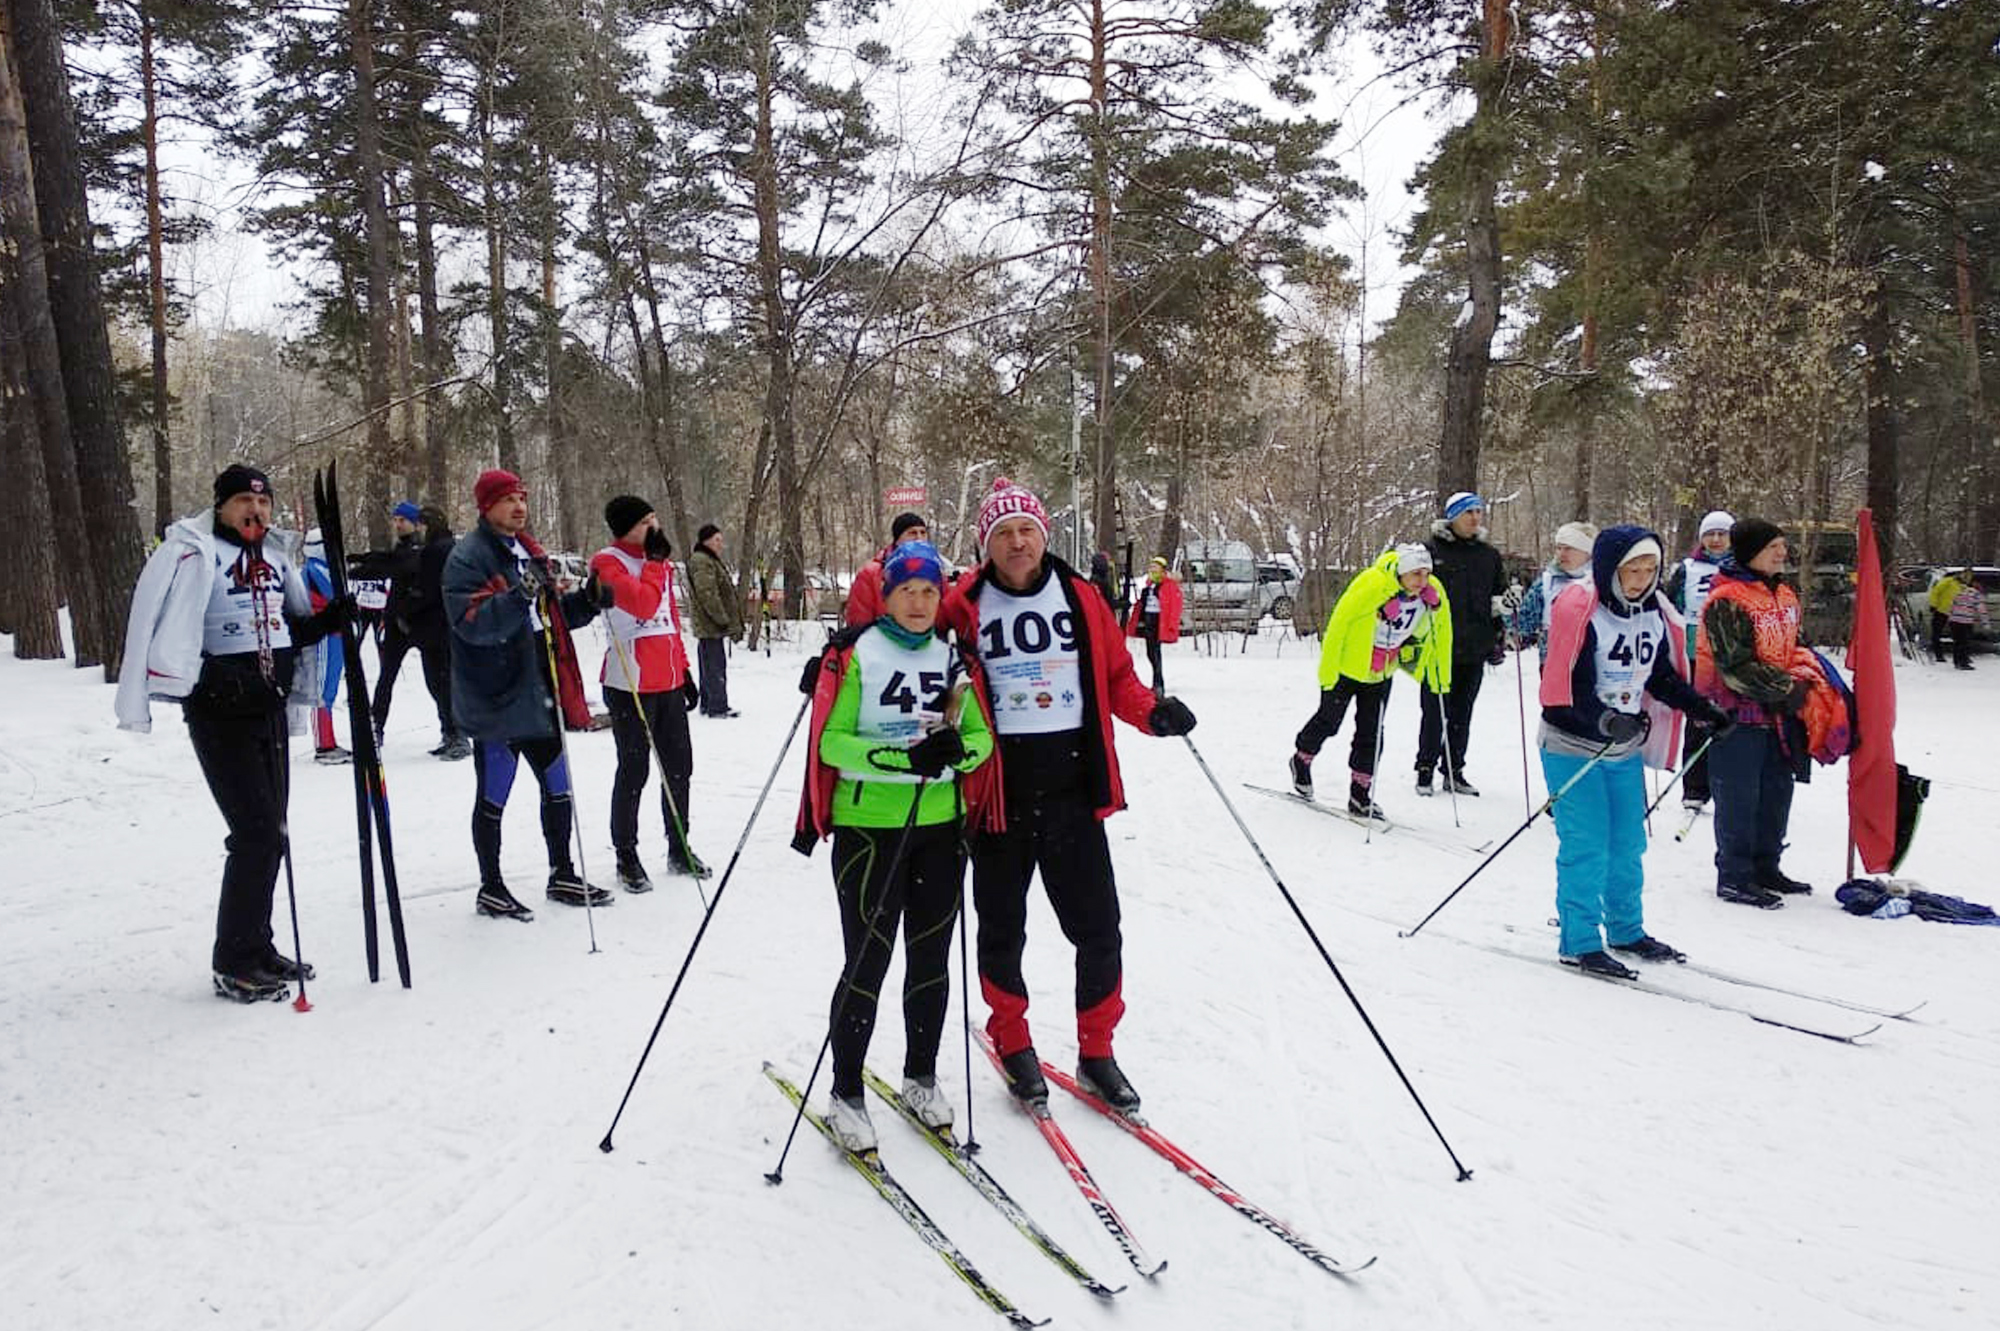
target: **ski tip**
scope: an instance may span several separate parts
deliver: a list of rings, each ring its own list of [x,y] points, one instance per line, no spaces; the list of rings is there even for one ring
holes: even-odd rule
[[[1140,1269],[1140,1274],[1149,1281],[1157,1279],[1168,1267],[1168,1261],[1163,1259],[1153,1266],[1151,1270]]]

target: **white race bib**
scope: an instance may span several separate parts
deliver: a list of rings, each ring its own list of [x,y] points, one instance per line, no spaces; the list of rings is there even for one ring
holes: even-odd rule
[[[259,651],[261,614],[262,644],[273,649],[291,646],[289,628],[284,616],[284,569],[282,557],[271,551],[263,561],[251,561],[240,548],[219,539],[216,543],[216,568],[204,617],[203,652],[210,657]],[[253,589],[252,580],[261,586]]]
[[[1608,709],[1635,714],[1641,710],[1643,691],[1659,652],[1666,650],[1664,620],[1657,610],[1650,609],[1630,617],[1618,616],[1600,602],[1595,609],[1591,620],[1595,641],[1595,688],[1598,699]]]
[[[1717,565],[1690,557],[1684,560],[1684,597],[1686,605],[1684,616],[1690,623],[1698,621],[1706,601],[1710,596],[1717,571]]]
[[[1058,575],[1052,573],[1034,595],[1014,595],[989,582],[982,587],[978,601],[978,653],[987,672],[997,731],[1003,735],[1044,734],[1080,729],[1084,718],[1077,627]]]
[[[629,649],[638,639],[662,636],[679,636],[674,620],[674,579],[669,568],[661,600],[654,615],[643,620],[615,606],[604,613],[612,633]],[[614,546],[603,551],[615,557],[633,578],[639,578],[646,562]]]
[[[1396,612],[1393,618],[1385,618],[1378,614],[1373,645],[1378,651],[1394,653],[1411,638],[1425,617],[1426,608],[1420,597],[1399,596],[1395,602]]]
[[[856,734],[877,745],[901,749],[908,747],[941,720],[950,660],[949,648],[935,637],[916,650],[905,649],[877,627],[862,635],[855,645],[850,669],[860,671],[860,702],[856,725]],[[912,784],[921,779],[914,773],[842,770],[841,775],[853,780]]]
[[[517,563],[517,576],[525,576],[534,561],[517,538],[507,538],[506,544]],[[542,632],[546,627],[541,614],[539,597],[529,598],[527,615],[530,628],[536,632]]]

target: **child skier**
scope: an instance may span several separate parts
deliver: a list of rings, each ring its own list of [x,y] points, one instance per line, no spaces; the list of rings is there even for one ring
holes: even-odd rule
[[[1297,735],[1289,767],[1294,791],[1308,800],[1314,796],[1310,765],[1326,740],[1338,730],[1350,701],[1358,700],[1356,726],[1350,748],[1349,814],[1360,819],[1384,818],[1371,793],[1379,752],[1379,737],[1395,669],[1402,666],[1441,696],[1450,691],[1452,632],[1449,604],[1440,581],[1432,574],[1432,557],[1425,545],[1413,543],[1394,546],[1356,576],[1338,599],[1324,633],[1319,669],[1320,706]]]
[[[1517,643],[1525,644],[1531,638],[1536,642],[1541,661],[1546,664],[1548,649],[1547,618],[1549,609],[1560,594],[1576,581],[1589,581],[1592,549],[1598,532],[1593,524],[1573,520],[1560,526],[1554,534],[1554,553],[1550,563],[1528,588],[1512,618],[1511,628]]]
[[[1729,717],[1688,685],[1685,629],[1659,585],[1662,544],[1655,534],[1636,525],[1603,530],[1593,545],[1594,586],[1582,582],[1561,593],[1551,611],[1549,660],[1539,685],[1544,717],[1539,741],[1548,789],[1556,792],[1583,773],[1553,805],[1558,836],[1557,887],[1561,961],[1594,975],[1633,980],[1638,974],[1608,954],[1604,947],[1649,961],[1685,961],[1685,955],[1646,934],[1641,907],[1646,800],[1642,765],[1669,766],[1680,722],[1665,709],[1676,709],[1721,732],[1730,728]]]
[[[1693,659],[1698,626],[1722,560],[1728,553],[1734,516],[1718,509],[1705,515],[1698,529],[1698,547],[1678,564],[1666,584],[1666,593],[1685,621],[1688,656]],[[1695,721],[1687,725],[1682,758],[1685,765],[1682,784],[1684,809],[1693,815],[1707,804],[1711,795],[1706,748],[1713,738],[1706,728]]]
[[[930,543],[918,541],[899,545],[883,563],[883,616],[869,626],[851,626],[830,644],[815,677],[809,765],[796,847],[805,852],[829,833],[834,837],[833,875],[845,946],[844,968],[832,999],[833,1085],[827,1120],[843,1147],[859,1154],[877,1144],[864,1101],[863,1066],[900,917],[904,940],[905,1101],[933,1130],[949,1129],[953,1113],[934,1076],[949,995],[948,950],[962,888],[961,804],[954,776],[977,768],[992,753],[992,734],[979,705],[959,708],[952,651],[933,630],[945,581],[942,560]]]

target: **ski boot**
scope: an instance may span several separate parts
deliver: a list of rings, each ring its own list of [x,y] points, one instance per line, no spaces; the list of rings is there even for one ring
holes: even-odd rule
[[[1576,968],[1586,974],[1600,978],[1630,981],[1639,979],[1638,972],[1624,965],[1603,951],[1597,950],[1575,956],[1563,956],[1559,959],[1563,965]]]
[[[1310,801],[1315,793],[1311,772],[1311,756],[1298,751],[1289,760],[1289,766],[1292,788],[1297,795]]]
[[[936,1133],[948,1135],[953,1123],[953,1110],[938,1084],[936,1077],[932,1076],[907,1076],[901,1090],[901,1100],[925,1127]]]
[[[1448,793],[1471,797],[1478,797],[1481,792],[1460,773],[1448,774],[1444,784]]]
[[[319,765],[346,765],[352,763],[352,754],[348,749],[338,746],[334,746],[316,750],[314,760]]]
[[[636,894],[650,892],[654,888],[649,876],[634,850],[619,850],[617,854],[616,873],[618,884],[625,892]]]
[[[683,851],[670,851],[668,865],[670,873],[697,879],[707,879],[713,877],[713,870],[690,850]]]
[[[852,1154],[859,1155],[876,1151],[877,1140],[863,1097],[844,1098],[836,1093],[831,1096],[825,1121],[839,1145]]]
[[[1644,961],[1684,963],[1687,959],[1684,953],[1648,935],[1642,935],[1638,940],[1622,944],[1611,944],[1611,951],[1632,955]]]
[[[533,913],[514,897],[504,883],[482,884],[476,900],[476,908],[479,914],[496,918],[508,918],[523,922],[533,921]]]
[[[1789,878],[1778,869],[1773,868],[1762,872],[1757,877],[1756,886],[1770,892],[1785,895],[1799,895],[1810,894],[1813,890],[1810,884]]]
[[[1764,909],[1777,909],[1784,905],[1783,897],[1754,885],[1721,883],[1716,888],[1716,896],[1725,902],[1753,906]]]
[[[1002,1057],[1001,1063],[1008,1090],[1026,1106],[1045,1106],[1048,1099],[1048,1086],[1040,1067],[1039,1059],[1033,1047],[1029,1046]]]
[[[1139,1095],[1122,1072],[1114,1057],[1108,1056],[1093,1058],[1089,1057],[1079,1058],[1076,1080],[1089,1092],[1120,1113],[1128,1116],[1137,1112],[1141,1103]]]
[[[551,871],[546,890],[547,899],[571,906],[608,906],[616,900],[608,890],[587,884],[570,866],[560,866]]]
[[[286,981],[304,980],[309,981],[316,979],[316,969],[309,963],[294,960],[273,949],[266,954],[261,967],[266,972]]]
[[[1371,787],[1358,782],[1351,782],[1346,811],[1350,817],[1364,822],[1371,821],[1386,824],[1386,815],[1380,806],[1372,800]]]
[[[1416,771],[1416,793],[1420,796],[1433,796],[1436,792],[1433,784],[1434,774],[1431,768],[1418,767]]]
[[[291,998],[290,986],[284,978],[259,964],[213,970],[212,977],[214,992],[219,997],[245,1004],[268,1001],[281,1002]]]

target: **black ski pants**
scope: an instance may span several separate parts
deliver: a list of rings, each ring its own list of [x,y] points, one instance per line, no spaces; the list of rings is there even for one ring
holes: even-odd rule
[[[1448,746],[1450,773],[1461,776],[1465,765],[1473,710],[1483,682],[1485,662],[1480,656],[1453,660],[1451,691],[1441,697],[1426,685],[1421,688],[1421,719],[1415,768],[1421,773],[1437,770]]]
[[[729,710],[727,686],[728,642],[725,637],[697,639],[697,657],[699,669],[699,708],[703,715],[721,715]]]
[[[419,652],[426,685],[437,709],[441,738],[448,739],[457,732],[451,710],[449,657],[445,639],[432,640],[411,636],[391,624],[385,631],[380,650],[380,672],[371,701],[373,721],[378,732],[386,727],[395,686],[404,658],[413,648]]]
[[[903,1006],[905,1029],[904,1076],[934,1076],[949,1001],[949,949],[963,878],[959,828],[955,822],[906,829],[837,827],[834,834],[833,873],[845,949],[842,977],[832,996],[830,1020],[834,1094],[848,1099],[863,1095],[862,1069],[876,1020],[881,987],[890,963],[900,919],[904,942]]]
[[[1142,614],[1141,625],[1141,635],[1145,642],[1147,659],[1151,669],[1151,686],[1156,694],[1163,692],[1163,657],[1160,636],[1160,615],[1155,613]]]
[[[1683,761],[1683,799],[1705,804],[1710,800],[1712,791],[1709,770],[1709,754],[1702,751],[1704,745],[1710,743],[1713,731],[1689,718],[1684,726]]]
[[[1075,1001],[1079,1048],[1084,1057],[1110,1056],[1113,1030],[1123,1013],[1121,913],[1107,839],[1082,780],[1084,767],[1079,754],[1049,783],[1037,787],[1030,753],[1038,741],[1062,737],[1031,736],[1022,741],[1003,737],[1001,758],[1007,775],[1005,832],[981,834],[973,844],[973,894],[978,915],[977,948],[982,990],[991,1012],[986,1030],[1004,1056],[1033,1044],[1025,1014],[1030,1002],[1022,968],[1026,939],[1028,889],[1037,870],[1064,937],[1075,947]],[[1016,778],[1027,767],[1027,782]]]
[[[1794,773],[1776,730],[1770,725],[1739,725],[1710,747],[1710,774],[1714,804],[1717,881],[1719,886],[1758,885],[1772,880],[1779,871],[1794,791]]]
[[[637,851],[639,805],[652,768],[647,739],[649,732],[664,778],[661,795],[663,824],[672,856],[685,863],[688,852],[686,837],[693,758],[685,703],[679,689],[638,694],[606,686],[603,693],[611,719],[617,757],[610,820],[612,846],[623,852]]]
[[[472,817],[472,836],[483,886],[505,885],[500,868],[503,813],[522,757],[527,759],[541,789],[541,820],[551,871],[571,871],[570,841],[573,819],[570,780],[560,737],[508,741],[484,739],[475,742],[476,799]]]
[[[1381,723],[1389,700],[1392,677],[1370,683],[1342,675],[1333,688],[1322,690],[1318,709],[1299,732],[1295,741],[1298,751],[1310,757],[1316,756],[1326,741],[1340,728],[1350,702],[1355,704],[1355,727],[1350,747],[1350,772],[1361,785],[1370,784],[1376,768]]]
[[[214,971],[241,976],[275,951],[270,921],[275,883],[284,851],[284,832],[287,802],[288,740],[284,712],[232,713],[191,700],[183,707],[190,738],[205,779],[228,828],[212,958]]]

